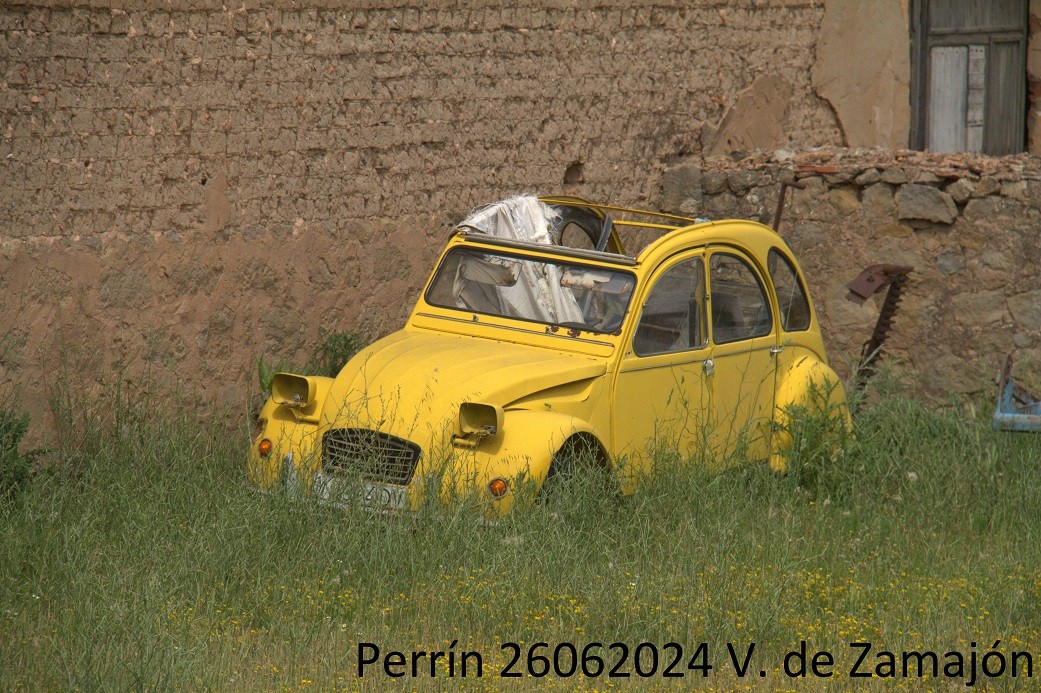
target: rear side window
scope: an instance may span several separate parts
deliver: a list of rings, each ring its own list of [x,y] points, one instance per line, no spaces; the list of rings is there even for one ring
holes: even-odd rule
[[[710,296],[712,319],[712,340],[718,344],[738,341],[770,334],[772,327],[772,319],[767,295],[758,277],[746,261],[736,256],[724,253],[715,253],[710,259]]]
[[[778,250],[772,249],[768,256],[768,269],[777,294],[781,325],[784,331],[802,331],[808,329],[810,324],[810,311],[808,299],[796,272],[788,258]]]

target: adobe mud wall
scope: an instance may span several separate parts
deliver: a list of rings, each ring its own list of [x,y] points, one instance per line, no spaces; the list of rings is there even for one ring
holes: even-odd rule
[[[784,84],[785,99],[767,115],[779,125],[772,146],[838,144],[841,133],[831,109],[812,89],[810,71],[823,7],[813,0],[758,0],[701,3],[581,0],[545,3],[322,2],[302,11],[289,2],[226,9],[209,2],[7,4],[0,12],[0,322],[2,381],[38,419],[47,415],[46,390],[66,363],[76,385],[105,385],[117,373],[132,381],[150,372],[194,387],[201,408],[242,406],[258,355],[304,362],[321,327],[358,329],[373,338],[401,325],[452,223],[477,205],[520,191],[559,192],[564,188],[594,198],[629,203],[647,202],[661,161],[699,153],[704,147],[702,125],[718,123],[741,92],[764,74]]]
[[[84,390],[107,387],[114,379],[189,384],[200,412],[244,408],[258,356],[304,362],[322,327],[379,336],[401,325],[452,223],[473,207],[518,191],[567,192],[619,204],[655,205],[664,167],[714,154],[873,142],[898,147],[906,136],[906,85],[899,80],[907,34],[879,40],[862,32],[863,2],[809,0],[625,0],[434,2],[321,0],[302,10],[291,0],[223,5],[208,0],[18,1],[0,8],[0,397],[16,395],[38,423],[49,418],[48,393],[62,379]],[[829,287],[848,276],[856,251],[840,262],[811,245],[814,281]],[[906,25],[906,2],[879,0],[870,14],[882,26]],[[880,70],[846,71],[819,63],[849,60],[849,55],[872,55]],[[874,101],[871,119],[843,102],[864,82]],[[835,26],[849,42],[834,42]]]

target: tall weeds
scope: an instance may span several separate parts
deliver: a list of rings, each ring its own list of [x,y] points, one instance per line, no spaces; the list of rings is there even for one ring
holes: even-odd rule
[[[247,435],[201,424],[174,408],[123,392],[113,401],[72,408],[94,414],[76,417],[53,458],[58,474],[35,478],[0,527],[0,688],[111,690],[122,689],[298,690],[355,687],[356,644],[364,639],[400,649],[462,648],[482,650],[489,668],[503,665],[499,642],[678,641],[690,648],[707,641],[714,658],[729,642],[756,642],[771,677],[780,655],[806,638],[822,650],[861,638],[893,648],[938,648],[999,639],[1021,649],[1041,650],[1041,479],[1041,437],[990,433],[984,417],[971,410],[937,411],[893,393],[864,408],[845,447],[799,450],[812,474],[776,475],[761,464],[711,474],[701,463],[683,464],[668,450],[632,496],[605,495],[600,479],[578,475],[528,507],[494,523],[485,522],[478,506],[432,504],[414,515],[374,516],[358,510],[335,510],[259,492],[248,484],[242,464]],[[809,444],[816,424],[796,418]],[[441,683],[418,681],[421,690],[437,690]]]

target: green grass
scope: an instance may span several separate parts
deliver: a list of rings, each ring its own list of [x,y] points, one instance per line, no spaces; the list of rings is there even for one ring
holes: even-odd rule
[[[682,690],[848,690],[853,682],[841,675],[855,658],[847,643],[861,639],[890,650],[977,650],[980,657],[1000,638],[1002,651],[1029,650],[1035,655],[1035,678],[987,681],[990,690],[1036,690],[1041,669],[1041,436],[990,433],[985,418],[959,412],[937,413],[914,401],[888,393],[857,417],[856,440],[815,473],[813,489],[799,487],[797,474],[779,478],[760,466],[711,475],[696,467],[663,470],[628,498],[602,497],[580,482],[557,489],[547,502],[492,524],[480,520],[478,510],[464,506],[431,508],[416,515],[377,517],[296,503],[252,489],[243,472],[244,436],[208,428],[171,414],[144,415],[149,408],[114,404],[109,414],[62,436],[63,448],[50,454],[51,473],[42,474],[16,499],[0,509],[0,689],[156,690],[369,690],[391,682],[378,673],[356,679],[357,643],[368,640],[388,649],[479,650],[485,657],[485,677],[468,688],[531,690],[536,681],[493,678],[506,661],[499,643],[570,642],[683,643],[688,660],[698,642],[709,643],[709,678],[629,680],[548,678],[542,682],[560,690],[645,685]],[[789,680],[780,672],[781,659],[802,640],[836,655],[839,675],[831,679]],[[743,651],[754,640],[753,671],[768,670],[768,676],[738,680],[722,669],[728,641]],[[869,690],[918,690],[921,681],[873,680]],[[442,690],[445,679],[404,679],[405,689]]]

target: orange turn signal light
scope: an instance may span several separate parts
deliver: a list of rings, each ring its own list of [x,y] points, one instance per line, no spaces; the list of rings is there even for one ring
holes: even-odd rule
[[[508,492],[508,485],[506,481],[501,478],[496,478],[489,482],[488,489],[493,498],[498,499],[503,497]]]
[[[269,439],[265,438],[259,442],[258,447],[258,451],[261,457],[267,457],[271,454],[273,447],[272,443]]]

